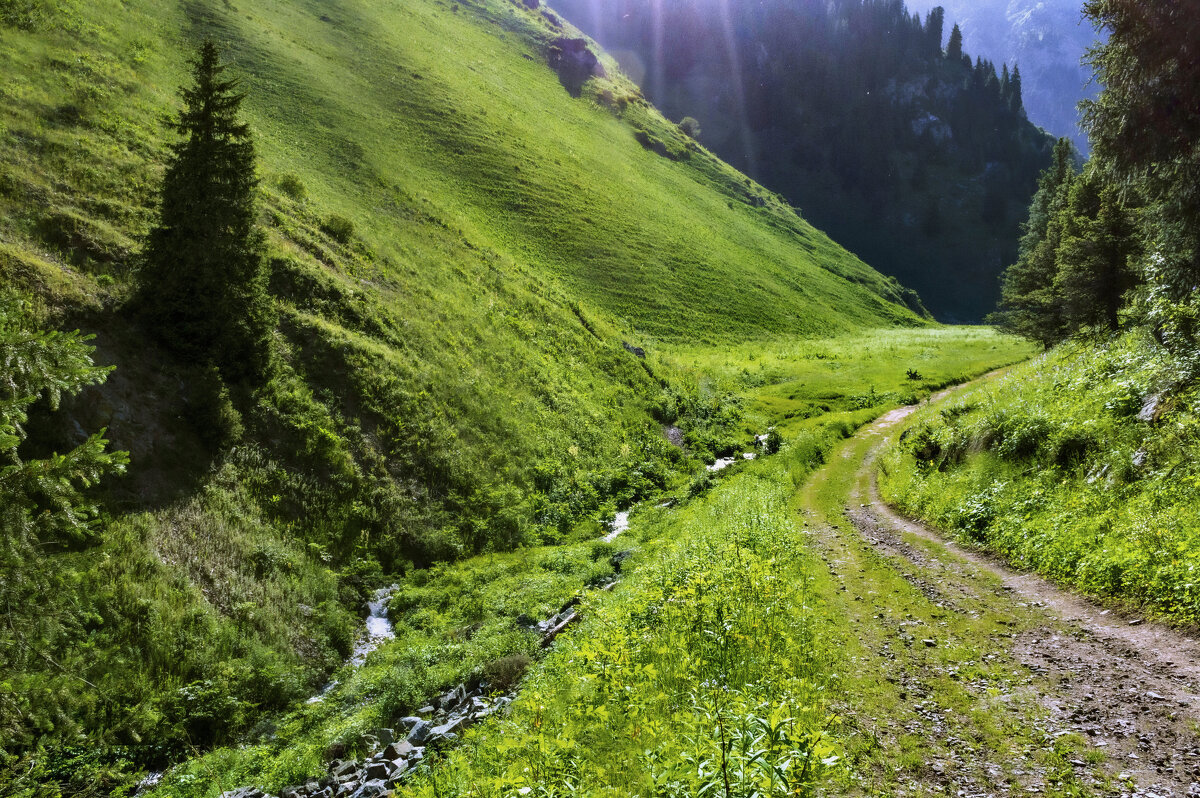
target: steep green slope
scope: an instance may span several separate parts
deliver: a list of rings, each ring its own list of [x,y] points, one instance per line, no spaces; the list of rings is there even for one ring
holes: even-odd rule
[[[44,550],[71,589],[11,613],[10,629],[37,629],[37,640],[4,638],[0,720],[8,756],[57,745],[57,755],[36,760],[66,784],[117,756],[145,764],[236,737],[262,714],[304,698],[347,652],[355,629],[351,613],[383,573],[482,550],[586,538],[613,509],[680,481],[697,464],[665,441],[661,423],[678,422],[707,458],[737,445],[737,414],[710,385],[687,379],[659,354],[677,341],[715,344],[923,323],[916,299],[836,246],[774,197],[683,138],[603,59],[612,80],[573,81],[548,67],[562,23],[509,3],[376,2],[198,2],[24,0],[0,4],[0,274],[6,287],[31,295],[42,323],[99,332],[97,358],[118,368],[107,384],[31,424],[30,451],[62,450],[79,431],[101,428],[132,456],[129,476],[106,487],[107,522],[97,539]],[[247,114],[257,136],[278,328],[273,341],[281,372],[266,387],[221,386],[202,365],[174,361],[122,308],[136,283],[139,242],[153,221],[153,203],[187,59],[206,35],[215,38],[244,82]],[[97,743],[144,744],[137,749],[97,749]],[[625,341],[649,349],[644,361],[624,348]]]

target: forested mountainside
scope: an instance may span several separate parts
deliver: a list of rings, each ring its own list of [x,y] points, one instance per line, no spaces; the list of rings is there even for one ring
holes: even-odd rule
[[[594,3],[587,0],[560,0],[555,6],[619,56],[650,99],[671,119],[695,118],[700,140],[723,158],[788,198],[812,221],[872,265],[917,290],[934,313],[944,320],[979,320],[996,304],[996,276],[1015,258],[1018,229],[1039,171],[1048,164],[1052,140],[1027,120],[1023,102],[1023,78],[1013,66],[973,59],[940,13],[920,19],[898,2],[839,0],[829,3],[797,3],[774,0],[754,4],[683,0]]]
[[[1086,155],[1089,149],[1087,135],[1080,126],[1079,101],[1094,99],[1101,87],[1093,81],[1092,69],[1083,63],[1087,49],[1102,41],[1095,27],[1084,18],[1081,0],[906,0],[909,9],[925,14],[939,6],[945,9],[947,24],[959,24],[969,49],[995,62],[1019,65],[1023,79],[1024,101],[1030,120],[1056,136],[1068,137],[1080,152]]]
[[[707,461],[742,448],[751,435],[720,385],[677,366],[667,349],[682,342],[711,346],[778,337],[834,336],[879,327],[931,324],[913,292],[879,274],[794,213],[785,201],[711,155],[660,115],[611,60],[555,14],[504,1],[32,0],[0,4],[0,335],[4,336],[5,393],[0,402],[5,547],[0,552],[0,734],[7,777],[103,793],[149,765],[236,738],[271,712],[303,700],[349,652],[358,626],[356,611],[384,576],[485,551],[590,539],[615,509],[679,483]],[[190,145],[208,113],[218,113],[234,160],[209,165],[223,186],[239,188],[238,207],[190,221],[188,176],[203,173],[203,159],[218,151]],[[216,240],[241,229],[245,248],[231,250],[243,269],[196,284],[155,268],[209,262]],[[81,327],[108,373],[89,368],[85,340],[45,331]],[[205,55],[209,72],[190,66],[204,39],[216,48]],[[177,172],[180,157],[201,158],[201,172]],[[223,343],[252,339],[244,359]]]

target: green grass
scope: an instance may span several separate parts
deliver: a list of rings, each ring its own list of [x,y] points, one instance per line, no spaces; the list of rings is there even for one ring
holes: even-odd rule
[[[948,402],[921,412],[883,461],[883,490],[887,499],[965,540],[995,550],[1014,563],[1100,598],[1121,600],[1168,618],[1194,624],[1200,617],[1200,597],[1193,574],[1200,565],[1196,532],[1200,525],[1196,510],[1200,479],[1194,467],[1197,438],[1196,394],[1172,373],[1168,359],[1139,333],[1112,341],[1070,343]],[[1138,419],[1145,403],[1162,393],[1158,418]]]
[[[685,486],[703,459],[738,450],[766,425],[781,424],[794,439],[824,402],[844,433],[908,389],[904,368],[921,369],[913,397],[946,380],[1021,357],[1020,346],[980,331],[941,331],[903,305],[904,292],[815,230],[771,194],[684,140],[602,56],[612,76],[571,97],[545,62],[553,31],[540,15],[506,2],[257,0],[236,3],[24,0],[3,4],[0,57],[0,271],[4,284],[30,296],[46,323],[97,332],[100,360],[117,368],[106,387],[36,422],[35,446],[60,449],[73,428],[100,429],[133,454],[128,478],[105,486],[106,528],[90,545],[51,556],[80,588],[28,609],[52,620],[44,644],[54,658],[2,674],[0,721],[18,743],[2,762],[19,791],[39,781],[102,794],[128,785],[133,773],[217,747],[203,767],[230,774],[308,772],[331,743],[488,660],[527,645],[496,627],[466,654],[444,638],[464,623],[458,597],[357,678],[346,702],[390,694],[386,702],[357,714],[334,703],[288,715],[342,661],[366,590],[390,577],[412,579],[427,565],[489,552],[498,559],[463,567],[497,572],[489,584],[443,572],[447,592],[514,593],[555,543],[571,558],[616,508]],[[125,311],[170,138],[162,121],[176,110],[189,56],[205,35],[216,39],[241,79],[261,161],[262,205],[279,326],[271,342],[281,368],[269,386],[221,392],[201,366],[173,361]],[[594,566],[580,560],[569,583],[531,579],[527,603],[535,609],[583,586]],[[248,750],[280,765],[251,761],[228,746],[263,735],[278,720],[293,754],[252,745]],[[770,352],[771,384],[750,385],[751,354]],[[663,424],[679,423],[693,448],[685,455],[664,440]],[[845,373],[824,372],[821,346],[836,354]],[[625,342],[647,349],[644,362],[625,350]],[[859,357],[865,347],[886,353],[878,362]],[[422,608],[441,600],[420,587]],[[408,674],[404,688],[384,673]]]
[[[719,348],[680,345],[673,348],[668,363],[716,391],[723,390],[743,398],[747,430],[760,431],[776,424],[784,433],[805,428],[813,420],[827,420],[827,415],[913,403],[928,397],[931,392],[982,374],[988,370],[1024,359],[1033,354],[1033,347],[1018,338],[997,333],[991,328],[958,327],[910,330],[870,330],[832,338],[750,341]]]

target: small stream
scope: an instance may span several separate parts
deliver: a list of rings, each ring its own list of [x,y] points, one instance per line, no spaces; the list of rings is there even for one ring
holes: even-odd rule
[[[364,664],[368,655],[384,642],[394,638],[394,629],[387,615],[387,603],[393,593],[399,588],[397,584],[374,591],[372,600],[367,602],[368,614],[365,624],[365,635],[357,642],[347,663],[356,667]],[[325,684],[318,693],[307,700],[309,704],[318,703],[339,684],[336,679]]]
[[[630,525],[629,519],[630,513],[630,508],[616,513],[613,521],[610,526],[610,532],[603,537],[604,542],[610,542],[628,529]]]

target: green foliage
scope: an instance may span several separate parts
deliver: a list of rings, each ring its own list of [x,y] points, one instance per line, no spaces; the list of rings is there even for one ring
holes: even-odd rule
[[[193,67],[193,85],[181,91],[185,107],[172,127],[186,139],[174,145],[162,186],[159,223],[149,234],[141,279],[142,301],[146,322],[167,345],[193,363],[215,362],[228,380],[263,380],[268,376],[270,355],[267,340],[274,323],[273,311],[267,299],[263,235],[256,225],[255,195],[257,184],[255,155],[249,127],[237,119],[243,99],[236,82],[223,77],[217,47],[210,39],[203,44]]]
[[[1197,96],[1200,68],[1193,59],[1182,57],[1196,34],[1196,20],[1188,8],[1178,4],[1157,4],[1151,7],[1129,0],[1089,0],[1083,10],[1096,26],[1107,31],[1107,40],[1090,51],[1087,59],[1104,89],[1095,100],[1083,103],[1084,121],[1098,166],[1118,188],[1139,193],[1148,202],[1145,223],[1148,246],[1145,273],[1150,286],[1145,311],[1159,338],[1175,356],[1186,359],[1195,371],[1197,363],[1195,342],[1200,335],[1195,288],[1200,272],[1200,164],[1193,144],[1200,130]]]
[[[108,452],[103,429],[65,453],[41,457],[24,456],[19,450],[27,438],[25,428],[31,406],[44,401],[51,411],[57,411],[62,398],[104,381],[110,369],[94,366],[90,357],[92,348],[78,331],[67,333],[38,330],[24,304],[6,293],[0,296],[0,574],[0,604],[7,620],[0,632],[0,731],[7,741],[5,748],[27,747],[36,735],[55,729],[62,694],[71,691],[79,675],[68,670],[44,673],[44,661],[86,623],[84,615],[68,607],[57,612],[46,606],[47,599],[73,590],[79,574],[56,565],[53,554],[91,542],[98,528],[99,508],[85,493],[104,475],[121,472],[128,461],[125,452]],[[42,672],[43,678],[30,678]]]
[[[1200,620],[1200,596],[1192,578],[1200,563],[1197,457],[1200,435],[1195,387],[1181,385],[1162,349],[1142,333],[1130,333],[1109,343],[1067,343],[1036,361],[952,400],[948,405],[917,412],[910,427],[884,457],[881,484],[885,497],[907,511],[989,547],[1016,563],[1095,596],[1125,600],[1189,624]]]
[[[699,140],[701,136],[701,127],[699,122],[694,117],[686,116],[678,123],[679,130],[694,140]]]
[[[342,244],[346,244],[350,242],[354,235],[355,228],[353,222],[345,217],[333,213],[322,225],[321,229],[336,241]]]
[[[634,572],[616,592],[585,598],[581,629],[560,639],[544,663],[527,680],[510,714],[472,729],[461,747],[422,770],[417,781],[400,789],[399,795],[608,795],[812,795],[838,767],[840,748],[832,715],[821,689],[829,674],[825,646],[812,612],[808,557],[786,505],[794,485],[782,460],[772,460],[770,469],[742,473],[722,489],[652,523],[651,535],[662,542],[652,556],[639,556]]]
[[[84,617],[24,674],[7,680],[0,703],[37,716],[5,774],[22,774],[17,792],[50,778],[69,790],[117,791],[195,748],[212,751],[163,789],[194,795],[218,773],[229,789],[267,772],[277,787],[320,773],[324,755],[492,663],[536,647],[514,622],[520,614],[543,618],[612,568],[589,539],[616,506],[685,485],[698,463],[668,443],[650,410],[656,403],[709,451],[733,451],[775,420],[785,424],[791,475],[804,475],[828,447],[799,429],[867,381],[892,391],[897,351],[938,381],[1022,356],[1020,344],[976,331],[904,330],[894,351],[873,328],[927,323],[903,305],[906,294],[802,220],[781,201],[694,144],[686,160],[670,161],[636,145],[633,128],[686,147],[680,132],[616,76],[617,112],[569,96],[538,56],[548,22],[512,4],[487,1],[453,10],[426,1],[347,5],[326,21],[298,6],[249,0],[233,5],[101,0],[57,5],[71,13],[32,31],[4,28],[0,124],[0,275],[36,293],[56,317],[85,318],[118,374],[72,417],[111,419],[110,435],[137,455],[91,545],[64,547],[47,560],[62,586],[29,602],[15,625]],[[207,34],[219,40],[247,95],[230,126],[252,125],[260,183],[252,222],[263,235],[271,299],[279,320],[270,337],[271,379],[252,388],[204,362],[182,367],[114,313],[135,290],[134,246],[159,223],[157,170],[191,140],[177,141],[160,125],[185,74],[181,60]],[[390,574],[416,597],[394,647],[379,651],[366,668],[338,673],[345,692],[294,713],[340,663],[352,644],[361,601]],[[564,549],[495,553],[438,572],[424,565],[545,540],[564,540]],[[321,229],[334,215],[356,221],[344,244]],[[849,433],[870,411],[836,417],[830,437]],[[818,349],[837,352],[840,373],[814,357]],[[771,352],[764,382],[750,351]],[[620,345],[635,340],[649,352],[641,361]]]
[[[1140,234],[1134,213],[1115,187],[1108,184],[1099,169],[1090,166],[1080,175],[1075,173],[1073,148],[1067,139],[1060,139],[1055,150],[1055,164],[1043,174],[1024,227],[1018,259],[1004,274],[1000,309],[992,318],[1002,327],[1048,346],[1086,329],[1101,331],[1117,329],[1119,313],[1130,291],[1141,282],[1132,265],[1140,254]]]

